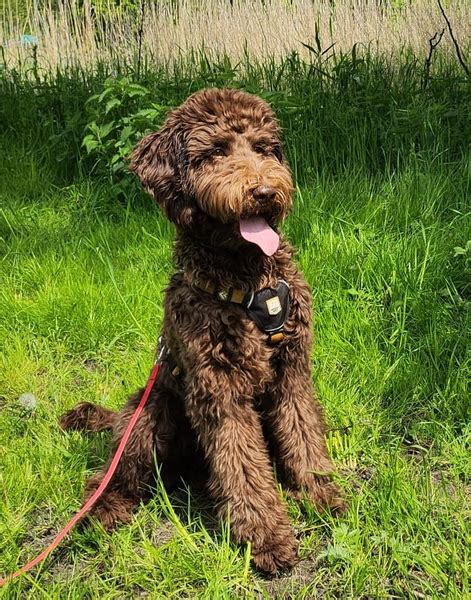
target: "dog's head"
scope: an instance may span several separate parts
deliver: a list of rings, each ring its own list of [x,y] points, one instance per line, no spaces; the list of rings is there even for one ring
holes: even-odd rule
[[[138,175],[147,191],[159,202],[169,219],[181,230],[205,237],[215,229],[225,232],[226,238],[241,242],[245,240],[256,244],[267,254],[272,254],[278,246],[274,228],[288,213],[291,206],[292,182],[290,171],[283,157],[277,122],[269,105],[260,98],[238,90],[224,89],[208,89],[193,94],[178,108],[170,113],[161,129],[145,137],[131,155],[131,169]]]

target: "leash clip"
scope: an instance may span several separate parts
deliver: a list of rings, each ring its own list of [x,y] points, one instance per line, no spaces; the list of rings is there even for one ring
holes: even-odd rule
[[[157,355],[155,362],[156,363],[160,363],[167,356],[168,352],[168,348],[166,344],[162,335],[160,335],[158,339],[158,343],[157,348],[158,348]]]

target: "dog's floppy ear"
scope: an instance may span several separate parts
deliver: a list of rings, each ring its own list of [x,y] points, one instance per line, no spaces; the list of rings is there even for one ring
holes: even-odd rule
[[[163,208],[167,212],[168,204],[172,202],[179,193],[180,189],[179,174],[177,170],[176,156],[178,152],[177,148],[178,142],[175,135],[166,124],[158,131],[150,134],[142,139],[132,153],[130,159],[130,168],[140,179],[145,189]]]
[[[184,134],[170,117],[160,130],[148,135],[142,139],[132,153],[130,159],[130,169],[138,176],[147,192],[156,200],[163,209],[166,215],[174,224],[183,229],[191,229],[194,225],[196,216],[199,212],[195,203],[184,191],[184,182],[187,164],[184,138]]]

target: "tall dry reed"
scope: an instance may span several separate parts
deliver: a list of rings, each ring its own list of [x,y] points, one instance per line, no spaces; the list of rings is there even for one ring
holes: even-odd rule
[[[337,53],[351,51],[353,45],[390,57],[406,48],[422,58],[427,54],[429,38],[447,26],[435,0],[393,0],[387,3],[368,0],[255,0],[212,0],[182,0],[178,2],[163,0],[146,4],[142,38],[142,60],[148,63],[169,63],[192,51],[203,51],[210,59],[225,54],[235,61],[241,60],[247,53],[253,60],[263,61],[270,57],[279,58],[294,50],[306,58],[310,52],[303,43],[317,48],[316,35],[323,50],[332,45]],[[13,9],[7,12],[0,28],[0,36],[4,65],[8,68],[27,65],[32,49],[20,41],[22,33],[33,34],[38,40],[36,62],[39,73],[77,66],[90,71],[99,62],[112,65],[117,61],[128,64],[136,59],[140,20],[139,9],[132,11],[113,8],[106,12],[106,18],[98,16],[87,1],[81,9],[76,0],[69,0],[53,8],[34,3],[25,18],[18,22]],[[456,36],[465,52],[471,48],[471,2],[467,0],[450,0],[446,9]],[[447,30],[437,52],[451,54],[454,50]]]

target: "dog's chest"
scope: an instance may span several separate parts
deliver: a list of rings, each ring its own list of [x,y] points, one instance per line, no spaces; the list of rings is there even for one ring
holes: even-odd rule
[[[280,346],[269,341],[269,336],[261,330],[253,318],[240,307],[230,306],[221,311],[219,324],[215,323],[211,354],[214,363],[219,366],[236,370],[251,386],[256,394],[264,393],[267,383],[273,380],[276,375],[274,366],[280,351]]]
[[[241,294],[238,298],[236,288],[222,288],[232,290],[227,298],[221,297],[220,290],[186,282],[180,277],[173,279],[166,293],[164,335],[177,361],[186,372],[193,370],[192,365],[202,365],[241,379],[247,384],[255,395],[264,393],[268,384],[276,379],[276,367],[293,333],[293,318],[296,313],[292,295],[296,290],[275,275],[259,292]]]

